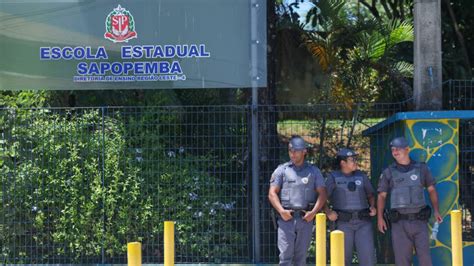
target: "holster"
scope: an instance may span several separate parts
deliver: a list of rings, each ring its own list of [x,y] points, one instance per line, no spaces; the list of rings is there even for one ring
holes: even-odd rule
[[[390,213],[391,212],[387,209],[384,209],[383,214],[383,218],[387,226],[387,229],[390,229],[391,227],[391,220],[389,219]]]
[[[391,223],[395,223],[399,221],[401,219],[400,215],[402,215],[395,209],[391,209],[388,213],[388,219]]]
[[[272,208],[270,212],[271,220],[272,218],[272,223],[274,227],[275,230],[279,229],[278,228],[276,218],[276,213],[275,209]]]
[[[431,214],[431,210],[432,211],[430,207],[429,206],[425,206],[423,209],[422,208],[418,214],[418,217],[416,217],[420,220],[426,220],[426,221],[430,218]]]

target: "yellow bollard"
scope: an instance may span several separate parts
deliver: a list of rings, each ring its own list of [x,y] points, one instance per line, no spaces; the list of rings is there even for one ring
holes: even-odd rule
[[[344,234],[341,230],[336,230],[330,233],[330,256],[331,266],[344,266]]]
[[[173,266],[175,263],[174,258],[175,260],[175,254],[174,248],[175,244],[174,235],[174,222],[172,221],[165,221],[164,224],[164,266]]]
[[[459,210],[454,210],[452,211],[451,212],[451,223],[452,257],[452,265],[454,266],[463,265],[462,242],[462,232],[461,211]]]
[[[322,213],[318,213],[316,216],[316,237],[315,235],[316,243],[316,266],[326,266],[326,215]]]
[[[141,266],[142,264],[141,244],[140,242],[131,242],[127,244],[127,254],[128,266]]]

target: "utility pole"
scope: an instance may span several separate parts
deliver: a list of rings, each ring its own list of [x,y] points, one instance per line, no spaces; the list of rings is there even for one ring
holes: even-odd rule
[[[441,40],[441,0],[414,0],[414,35],[415,39],[414,44],[414,97],[416,110],[440,110],[442,107],[442,83]]]

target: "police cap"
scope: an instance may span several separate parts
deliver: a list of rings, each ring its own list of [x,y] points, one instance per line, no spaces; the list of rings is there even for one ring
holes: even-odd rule
[[[397,148],[405,148],[409,146],[409,144],[405,137],[396,137],[389,143],[390,148],[394,147]]]
[[[298,136],[292,136],[289,142],[289,149],[298,151],[305,150],[307,146],[306,147],[306,143],[302,137]]]
[[[342,148],[337,152],[337,156],[340,157],[349,157],[359,155],[356,152],[351,149],[347,148]]]

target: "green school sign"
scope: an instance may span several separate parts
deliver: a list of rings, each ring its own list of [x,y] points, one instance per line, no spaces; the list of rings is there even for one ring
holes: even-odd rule
[[[0,85],[1,90],[38,89],[63,90],[185,88],[225,88],[266,87],[266,9],[264,0],[161,0],[124,0],[120,1],[108,0],[87,1],[83,0],[18,0],[14,1],[0,0]]]

